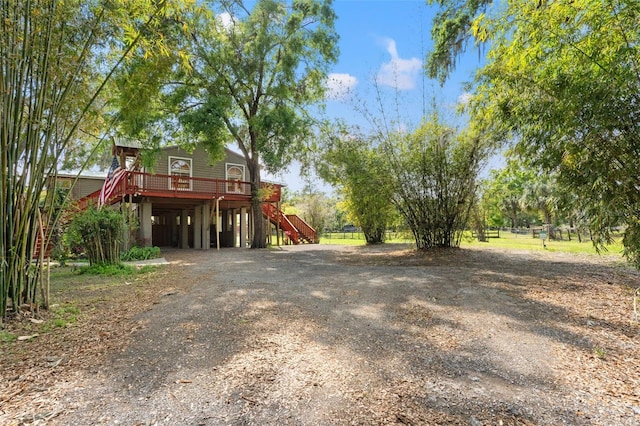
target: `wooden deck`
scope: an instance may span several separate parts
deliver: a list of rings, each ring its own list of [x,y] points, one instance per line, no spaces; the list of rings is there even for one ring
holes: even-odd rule
[[[122,180],[105,204],[112,204],[117,202],[125,196],[144,197],[155,197],[175,199],[210,200],[222,197],[229,201],[251,201],[251,183],[245,181],[210,179],[154,174],[131,171],[127,171]],[[265,192],[264,202],[279,202],[281,195],[281,185],[264,183],[262,187]],[[78,200],[78,208],[85,209],[89,204],[99,202],[100,189]]]

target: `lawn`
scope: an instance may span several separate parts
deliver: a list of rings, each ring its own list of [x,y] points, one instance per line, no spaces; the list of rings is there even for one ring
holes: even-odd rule
[[[352,245],[365,245],[364,233],[360,232],[334,232],[332,233],[326,233],[321,236],[320,244],[329,244]],[[408,232],[388,232],[387,235],[386,242],[391,243],[413,243],[412,235]]]
[[[471,233],[466,233],[461,243],[461,247],[474,247],[485,246],[519,250],[543,250],[551,252],[557,252],[591,254],[598,254],[590,240],[585,237],[580,243],[575,237],[570,241],[565,238],[564,240],[549,240],[544,242],[540,239],[531,237],[531,235],[515,234],[508,231],[500,231],[500,238],[491,238],[486,242],[480,242],[476,239],[471,237]],[[324,244],[361,245],[365,244],[364,234],[360,232],[352,233],[337,232],[322,235],[320,243]],[[410,234],[406,233],[388,233],[386,243],[412,243],[413,241]],[[623,249],[621,239],[617,239],[613,244],[607,246],[607,251],[602,254],[618,255],[622,253]]]

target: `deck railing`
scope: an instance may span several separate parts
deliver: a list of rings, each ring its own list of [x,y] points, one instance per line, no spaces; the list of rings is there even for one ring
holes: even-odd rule
[[[244,181],[187,177],[183,176],[154,174],[132,171],[128,171],[105,204],[110,204],[115,202],[127,195],[138,196],[195,199],[212,199],[224,196],[225,200],[234,200],[249,201],[251,197],[251,183]],[[275,202],[280,200],[281,192],[281,185],[266,183],[261,184],[265,192],[265,202]],[[100,195],[100,189],[78,200],[78,207],[83,210],[91,203],[97,203]]]
[[[311,243],[316,243],[318,242],[316,230],[306,223],[303,219],[296,215],[286,215],[289,220],[295,227],[303,237]]]
[[[299,234],[298,230],[292,223],[286,215],[280,211],[273,204],[269,203],[262,204],[263,214],[267,216],[273,224],[278,224],[285,233],[290,240],[295,244],[299,244]]]

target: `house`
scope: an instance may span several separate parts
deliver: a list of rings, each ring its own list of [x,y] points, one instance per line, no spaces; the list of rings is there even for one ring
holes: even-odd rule
[[[247,166],[243,156],[226,148],[224,160],[211,164],[209,154],[200,146],[190,153],[177,146],[162,148],[152,170],[145,169],[140,162],[140,147],[135,144],[121,144],[114,144],[113,153],[120,165],[126,165],[126,171],[122,173],[112,192],[105,200],[106,205],[125,205],[140,223],[137,238],[139,244],[149,246],[207,249],[211,247],[247,247],[252,238],[251,191]],[[265,194],[262,207],[265,220],[272,225],[265,227],[271,232],[281,230],[292,243],[317,242],[316,231],[296,215],[286,215],[280,210],[281,184],[263,183]],[[77,208],[84,209],[91,203],[97,203],[106,178],[100,178],[81,176],[73,186],[74,176],[58,175],[57,186],[70,186],[72,199],[77,200]]]

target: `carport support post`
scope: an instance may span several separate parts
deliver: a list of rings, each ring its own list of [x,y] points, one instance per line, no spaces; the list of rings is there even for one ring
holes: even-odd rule
[[[202,219],[203,217],[202,224],[202,247],[205,251],[210,249],[210,229],[211,223],[210,206],[208,202],[202,205]]]
[[[177,217],[175,213],[176,212],[172,212],[169,217],[170,230],[171,234],[170,243],[171,246],[178,245],[177,236],[178,235],[177,230]]]
[[[181,237],[181,241],[180,246],[183,250],[188,248],[189,235],[188,237],[188,210],[182,210],[180,219]]]
[[[220,248],[220,233],[222,230],[222,217],[221,219],[219,204],[220,200],[224,198],[223,196],[221,197],[216,198],[215,210],[216,218],[215,222],[216,224],[215,235],[216,233],[216,247],[219,252]]]
[[[248,243],[247,232],[247,210],[245,207],[241,207],[240,210],[240,247],[242,248],[246,248]]]
[[[144,248],[152,245],[152,203],[145,200],[140,205],[140,230],[141,244]]]
[[[233,235],[233,240],[232,247],[237,247],[236,244],[238,239],[237,218],[237,214],[236,209],[231,209],[230,212],[232,235]]]
[[[203,224],[202,211],[201,206],[196,206],[194,210],[195,210],[193,227],[194,233],[194,249],[202,249],[202,222]]]

